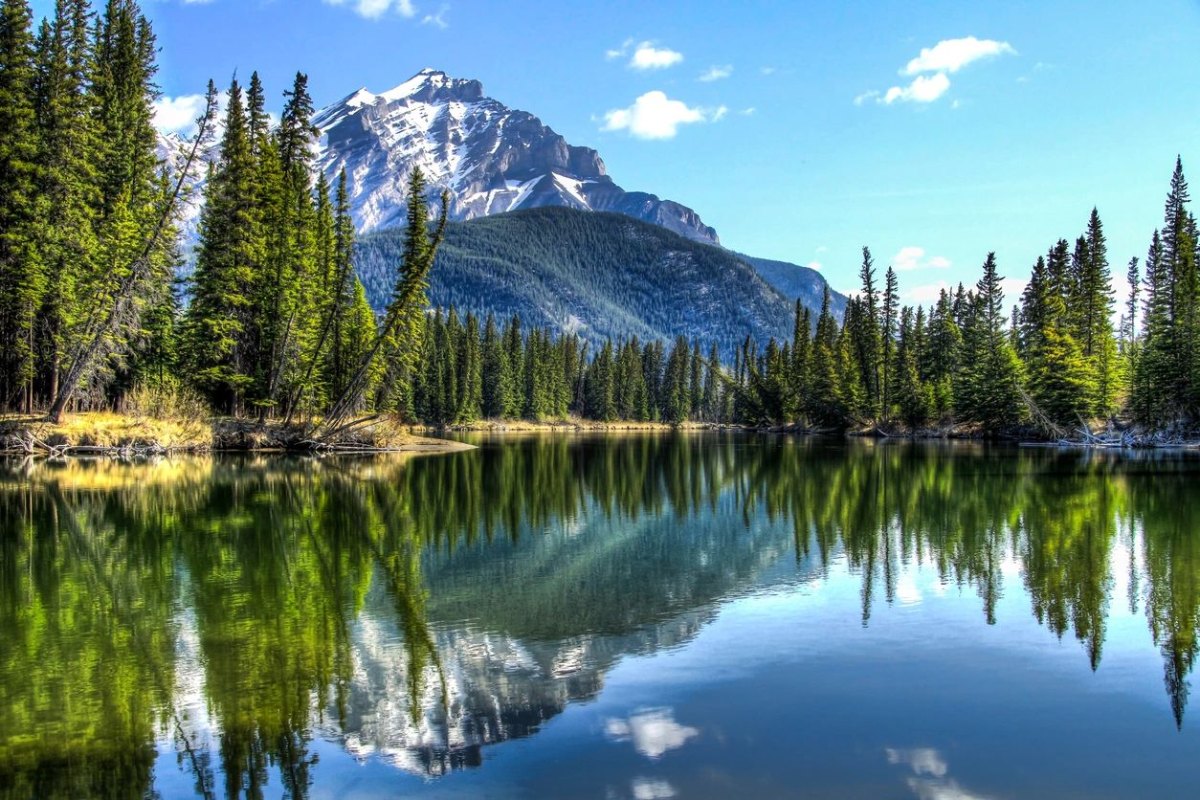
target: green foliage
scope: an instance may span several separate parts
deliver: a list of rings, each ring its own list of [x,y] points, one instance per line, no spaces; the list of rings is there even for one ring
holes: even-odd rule
[[[673,622],[760,583],[765,557],[793,553],[820,575],[839,569],[859,580],[862,624],[895,598],[895,579],[915,559],[943,583],[977,595],[981,622],[1010,624],[1014,613],[1037,620],[1049,644],[1074,643],[1080,662],[1102,670],[1113,602],[1125,592],[1142,620],[1162,663],[1166,704],[1181,724],[1200,644],[1200,558],[1195,505],[1178,503],[1195,481],[1195,469],[1182,461],[1090,458],[1039,448],[997,455],[909,444],[834,449],[819,440],[760,439],[751,447],[715,434],[590,439],[529,437],[458,456],[404,460],[349,459],[60,464],[0,470],[0,778],[4,797],[151,797],[172,744],[184,772],[212,794],[304,796],[323,765],[313,759],[315,731],[360,734],[363,704],[417,730],[445,717],[446,678],[462,652],[463,627],[524,641],[573,643],[597,635],[606,643],[569,683],[585,696],[621,653],[666,645],[689,632]],[[526,736],[563,708],[552,703],[527,716],[542,670],[494,671],[510,690],[455,696],[465,713],[495,713],[508,724],[489,728],[489,736]],[[413,751],[436,756],[429,770],[444,769],[444,749],[421,736]],[[189,714],[196,690],[207,714]],[[1128,582],[1113,573],[1114,563],[1128,564]]]
[[[792,302],[763,282],[750,266],[724,249],[692,242],[662,228],[617,214],[585,212],[562,208],[541,208],[448,225],[446,240],[430,278],[429,297],[433,307],[458,309],[485,318],[490,313],[499,319],[519,314],[528,325],[578,333],[596,350],[608,339],[672,340],[677,334],[706,343],[715,342],[726,360],[747,334],[761,341],[790,335]],[[386,304],[405,237],[401,230],[385,230],[362,237],[355,254],[356,267],[377,310]],[[573,321],[587,321],[580,329]]]

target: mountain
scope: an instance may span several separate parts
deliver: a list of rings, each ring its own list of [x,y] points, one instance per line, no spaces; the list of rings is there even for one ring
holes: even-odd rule
[[[431,297],[435,304],[506,316],[517,311],[530,323],[578,332],[595,343],[613,335],[667,340],[679,334],[720,342],[726,353],[748,333],[761,340],[790,335],[794,300],[799,297],[815,312],[820,307],[825,280],[808,268],[741,256],[719,248],[718,234],[691,209],[648,193],[624,191],[608,175],[597,151],[571,145],[534,116],[486,97],[481,83],[427,69],[381,95],[361,89],[314,114],[316,163],[332,184],[346,170],[353,218],[361,238],[358,266],[373,305],[381,310],[391,293],[400,238],[394,229],[405,220],[407,181],[417,166],[427,178],[431,200],[444,188],[450,189],[452,229],[432,278]],[[204,179],[202,171],[185,204],[181,220],[184,277],[194,263]],[[181,139],[171,134],[160,138],[160,158],[179,165]],[[214,146],[201,155],[205,162],[215,162],[220,147]],[[534,209],[556,209],[569,213],[524,215]],[[583,212],[599,212],[606,218],[583,222]],[[834,312],[844,310],[845,298],[834,295]]]
[[[827,283],[823,276],[814,269],[787,262],[753,257],[738,253],[739,258],[750,264],[769,283],[791,300],[800,299],[806,307],[816,312],[821,308],[825,288]],[[830,308],[834,316],[839,319],[844,315],[848,298],[832,290]]]
[[[451,219],[461,221],[518,210],[550,206],[620,213],[661,226],[696,241],[718,244],[718,236],[692,209],[651,194],[625,191],[606,174],[604,163],[595,149],[573,146],[531,113],[512,109],[485,95],[480,81],[455,78],[429,68],[381,95],[361,89],[315,114],[313,122],[319,133],[318,165],[333,184],[342,169],[347,173],[355,225],[362,234],[402,224],[406,212],[405,191],[411,171],[418,166],[429,182],[431,198],[445,188],[451,192]]]
[[[540,208],[450,224],[431,276],[430,297],[434,305],[502,317],[518,312],[526,323],[576,333],[596,344],[615,337],[637,335],[642,341],[688,336],[707,344],[716,342],[727,357],[748,333],[758,340],[791,338],[794,302],[772,287],[744,260],[724,248],[698,243],[658,226],[613,213],[590,213],[567,208]],[[366,235],[357,243],[356,266],[373,306],[381,309],[390,297],[403,244],[403,232],[395,228]]]

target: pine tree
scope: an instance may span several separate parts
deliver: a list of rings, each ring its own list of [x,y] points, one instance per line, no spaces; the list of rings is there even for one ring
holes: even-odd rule
[[[47,286],[36,324],[39,398],[48,404],[56,397],[64,358],[72,344],[71,333],[83,315],[76,287],[94,274],[97,243],[95,230],[99,200],[97,157],[102,147],[97,133],[95,103],[88,84],[93,68],[90,31],[90,10],[87,0],[57,0],[53,21],[44,20],[37,48],[37,73],[35,95],[38,177],[40,253]],[[170,322],[159,314],[150,324],[155,330]]]
[[[210,173],[200,224],[200,241],[186,325],[188,373],[218,411],[232,415],[242,411],[245,393],[254,384],[250,358],[253,293],[265,256],[266,246],[262,228],[261,210],[255,202],[254,181],[256,170],[241,87],[236,80],[231,85],[219,163]]]
[[[842,394],[842,378],[839,372],[839,350],[837,326],[830,308],[830,289],[825,286],[821,310],[818,316],[811,357],[810,378],[811,391],[805,396],[804,413],[814,423],[825,426],[839,426],[845,423],[845,405]]]
[[[931,414],[946,420],[953,414],[955,406],[954,389],[954,377],[957,373],[962,342],[962,333],[955,317],[952,299],[948,292],[942,290],[930,316],[927,336],[922,350],[918,355],[918,369],[922,382],[929,386],[932,396]]]
[[[931,403],[931,393],[921,384],[917,366],[917,355],[921,347],[922,332],[924,325],[923,310],[918,310],[915,319],[911,308],[906,306],[900,311],[899,335],[894,354],[894,363],[890,371],[893,376],[893,397],[901,420],[913,430],[927,424]]]
[[[882,417],[885,422],[890,418],[892,411],[891,405],[894,394],[893,380],[895,373],[893,366],[896,332],[899,308],[898,281],[892,265],[886,271],[881,318],[882,334],[881,367],[882,374],[880,388]]]
[[[482,343],[481,387],[482,397],[482,413],[485,418],[498,419],[507,416],[507,400],[512,391],[512,377],[507,356],[494,316],[490,313],[485,320]]]
[[[81,308],[88,309],[72,330],[70,350],[47,419],[57,423],[68,404],[79,398],[81,388],[91,388],[93,397],[116,385],[111,370],[124,371],[124,386],[136,371],[137,343],[144,340],[141,314],[172,289],[172,273],[178,257],[173,222],[181,196],[215,119],[216,95],[211,86],[194,141],[181,152],[180,167],[169,176],[158,171],[157,135],[153,127],[153,103],[158,93],[154,85],[156,44],[152,29],[133,0],[109,0],[95,32],[90,86],[100,151],[95,154],[99,195],[97,207],[97,253],[91,275],[82,275],[74,287]]]
[[[964,418],[980,423],[993,430],[1019,422],[1025,416],[1021,398],[1021,365],[1004,330],[1003,293],[994,254],[988,254],[963,333],[963,361],[955,391],[956,406]]]
[[[32,97],[35,74],[30,10],[25,0],[4,0],[0,10],[0,403],[31,412],[33,403],[32,389],[35,361],[35,320],[46,290],[46,275],[36,247],[36,199],[38,142]]]
[[[868,247],[862,247],[863,260],[860,269],[861,293],[848,310],[846,321],[854,358],[861,372],[860,383],[862,399],[860,412],[871,418],[877,417],[882,409],[883,354],[881,301],[879,292],[875,285],[874,262]]]
[[[810,312],[798,298],[796,303],[794,329],[791,347],[791,360],[787,402],[785,410],[785,418],[793,421],[802,418],[805,412],[805,403],[810,390],[810,378],[812,343],[811,336],[812,326]]]
[[[603,421],[612,421],[618,419],[618,409],[615,395],[616,387],[614,378],[615,366],[612,342],[607,340],[589,366],[587,377],[586,404],[587,416],[592,419]]]
[[[1028,372],[1032,398],[1043,415],[1056,424],[1071,424],[1094,408],[1098,373],[1090,364],[1075,334],[1080,328],[1080,315],[1068,313],[1067,298],[1061,293],[1059,283],[1050,279],[1046,260],[1039,258],[1022,299],[1021,355]],[[1075,296],[1075,302],[1082,303],[1083,297]]]
[[[519,315],[514,315],[506,326],[503,337],[503,345],[508,365],[510,380],[507,386],[502,388],[503,417],[511,419],[520,419],[525,409],[525,379],[524,342],[521,330],[521,321]]]
[[[480,348],[480,334],[478,320],[473,314],[468,312],[461,337],[458,342],[458,379],[459,395],[456,419],[460,423],[469,423],[479,418],[482,414],[482,358]]]
[[[1136,366],[1131,404],[1136,418],[1144,424],[1162,424],[1178,412],[1174,393],[1176,360],[1174,354],[1175,341],[1171,311],[1170,271],[1166,263],[1163,242],[1159,231],[1155,229],[1147,255],[1144,280],[1146,299],[1143,311],[1144,329],[1141,351]]]
[[[1098,211],[1093,207],[1085,235],[1086,255],[1080,274],[1078,293],[1078,310],[1079,324],[1076,336],[1080,343],[1087,368],[1094,376],[1094,385],[1087,404],[1088,414],[1104,415],[1113,410],[1121,385],[1116,345],[1111,324],[1114,300],[1105,238]]]

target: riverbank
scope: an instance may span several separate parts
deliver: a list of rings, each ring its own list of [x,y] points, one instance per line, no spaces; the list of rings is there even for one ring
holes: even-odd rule
[[[304,426],[270,421],[261,422],[226,418],[155,418],[106,412],[67,414],[57,425],[37,416],[0,416],[0,455],[150,455],[175,453],[228,452],[280,452],[314,450],[349,452],[357,451],[441,453],[474,449],[470,444],[420,435],[409,426],[398,424],[385,417],[371,419],[340,433],[335,440],[317,446],[306,438]]]
[[[609,422],[571,418],[557,420],[540,421],[491,419],[446,426],[414,426],[411,430],[428,433],[498,433],[555,432],[559,433],[628,431],[635,432],[666,432],[682,430],[704,430],[730,427],[710,423],[686,422],[677,424],[643,421],[615,421]]]

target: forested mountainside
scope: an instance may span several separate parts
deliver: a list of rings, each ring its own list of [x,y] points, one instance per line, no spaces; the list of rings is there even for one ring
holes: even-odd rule
[[[430,298],[434,307],[456,307],[459,311],[504,318],[518,313],[527,324],[576,333],[593,343],[634,335],[643,341],[670,340],[680,336],[718,345],[727,357],[748,335],[757,341],[791,336],[795,302],[767,282],[744,259],[724,249],[694,242],[661,227],[613,213],[591,213],[562,208],[544,208],[510,213],[462,223],[451,223],[431,274]],[[389,300],[404,239],[402,230],[387,230],[361,237],[356,248],[355,264],[373,307],[381,310]],[[811,307],[814,312],[820,308],[820,293]]]
[[[827,282],[821,274],[813,269],[788,262],[754,257],[738,253],[737,257],[754,267],[761,277],[777,289],[790,300],[801,300],[804,306],[812,310],[818,310],[821,306]],[[843,317],[847,306],[847,298],[839,293],[831,292],[830,311],[839,319]]]

